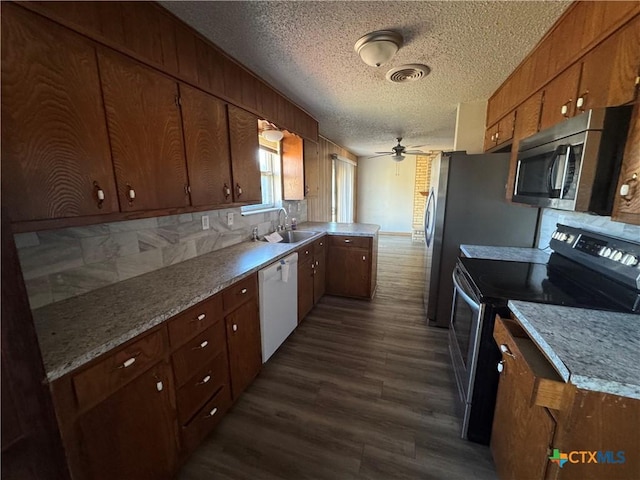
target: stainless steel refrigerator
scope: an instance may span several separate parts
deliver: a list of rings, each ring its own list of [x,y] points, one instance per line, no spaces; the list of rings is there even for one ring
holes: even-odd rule
[[[445,152],[434,159],[431,168],[431,187],[425,211],[426,274],[424,296],[425,311],[429,325],[448,327],[453,296],[452,274],[461,244],[528,247],[534,247],[540,209],[510,203],[505,200],[505,187],[508,175],[510,153],[469,155],[464,152]]]

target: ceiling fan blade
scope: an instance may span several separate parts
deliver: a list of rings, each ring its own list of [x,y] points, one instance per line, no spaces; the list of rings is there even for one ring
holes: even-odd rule
[[[417,155],[423,154],[426,154],[426,152],[419,150],[407,150],[402,153],[406,154]]]
[[[429,145],[427,144],[423,144],[419,145],[414,145],[406,148],[419,148],[424,147]]]
[[[380,154],[367,157],[365,157],[365,159],[369,159],[381,157],[386,156],[393,155],[393,152],[385,152]],[[380,152],[375,152],[378,153]]]
[[[374,153],[382,155],[392,155],[396,153],[392,151],[390,152],[374,152]]]

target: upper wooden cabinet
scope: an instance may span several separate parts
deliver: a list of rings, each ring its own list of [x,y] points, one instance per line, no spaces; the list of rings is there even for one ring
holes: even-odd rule
[[[260,169],[259,160],[258,117],[235,106],[228,105],[229,130],[230,148],[232,164],[233,188],[233,195],[236,202],[251,203],[258,203],[262,202]]]
[[[305,195],[304,177],[303,140],[297,135],[285,132],[281,145],[282,147],[282,170],[283,200],[303,200]]]
[[[303,144],[304,172],[304,189],[305,197],[317,197],[320,191],[319,182],[320,171],[319,158],[319,150],[318,143],[310,140],[304,139]]]
[[[2,204],[7,207],[12,221],[22,221],[104,214],[119,211],[100,89],[100,84],[94,47],[82,38],[48,21],[27,12],[12,4],[7,3],[2,6]]]
[[[231,168],[228,137],[228,130],[227,109],[225,103],[197,89],[181,84],[180,93],[185,144],[192,206],[219,205],[232,202],[233,198],[231,190]]]
[[[544,90],[543,105],[541,114],[540,127],[541,130],[549,127],[574,115],[576,110],[576,100],[581,69],[580,63],[573,65],[547,85]]]
[[[612,216],[613,220],[640,225],[640,102],[636,102],[632,118],[618,184],[617,189]]]
[[[640,15],[638,15],[627,25],[620,31],[615,34],[618,38],[616,48],[615,59],[613,63],[609,86],[608,97],[608,105],[619,105],[629,103],[635,99],[638,91],[638,80],[640,76]]]
[[[120,55],[103,50],[99,54],[101,77],[115,172],[122,211],[149,210],[188,206],[189,200],[187,176],[178,102],[178,90],[176,82]]]

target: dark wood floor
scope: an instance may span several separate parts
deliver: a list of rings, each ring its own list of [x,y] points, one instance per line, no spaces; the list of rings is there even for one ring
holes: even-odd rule
[[[299,327],[264,367],[261,373],[214,432],[194,454],[180,472],[179,479],[277,480],[325,479],[330,480],[368,479],[392,480],[399,479],[496,479],[495,472],[488,448],[459,439],[460,423],[454,411],[454,387],[446,344],[446,330],[426,326],[422,302],[423,274],[423,244],[412,244],[408,237],[381,236],[379,249],[378,292],[372,302],[325,296]]]

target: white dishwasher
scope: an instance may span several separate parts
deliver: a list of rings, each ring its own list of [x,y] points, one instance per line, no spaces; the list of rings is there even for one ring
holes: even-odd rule
[[[259,286],[260,320],[262,348],[262,362],[265,363],[297,326],[297,270],[298,254],[294,253],[264,268],[258,272]]]

